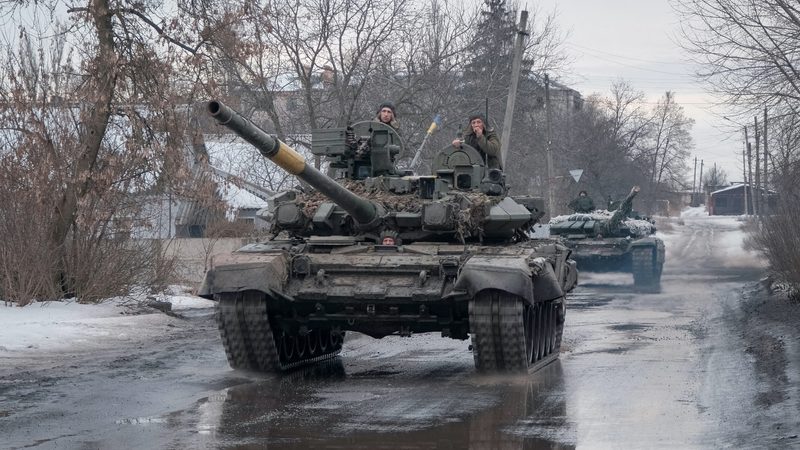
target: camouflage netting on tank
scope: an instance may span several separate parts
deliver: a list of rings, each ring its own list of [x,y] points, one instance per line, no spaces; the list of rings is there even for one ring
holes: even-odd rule
[[[557,216],[550,219],[549,224],[552,225],[562,222],[571,221],[609,221],[615,212],[604,210],[597,210],[591,213],[578,213],[574,214]],[[655,228],[652,223],[646,220],[627,218],[622,221],[622,225],[628,228],[633,236],[638,237],[642,237],[647,236],[655,232]]]
[[[458,226],[457,231],[462,241],[471,237],[480,237],[483,233],[483,224],[489,212],[489,208],[493,205],[499,202],[500,198],[488,196],[479,192],[470,192],[466,193],[457,193],[461,207],[458,213]]]
[[[448,193],[460,207],[457,213],[457,234],[463,239],[480,236],[485,219],[488,215],[488,208],[500,201],[502,197],[489,196],[479,192],[466,192],[452,191]],[[396,212],[421,212],[423,204],[431,200],[420,199],[416,193],[398,194],[377,189],[368,189],[362,181],[344,180],[339,183],[355,194],[382,206],[387,213]],[[310,193],[298,195],[297,202],[302,206],[304,214],[308,217],[313,217],[320,205],[332,201],[320,193],[316,191]]]
[[[353,193],[363,198],[367,199],[383,206],[387,212],[397,211],[420,212],[422,205],[420,199],[414,194],[399,195],[394,193],[376,190],[368,190],[363,182],[350,180],[344,180],[339,183]],[[332,201],[318,191],[314,191],[310,193],[298,195],[297,201],[303,208],[303,212],[309,217],[313,217],[319,206],[324,203],[329,203]]]

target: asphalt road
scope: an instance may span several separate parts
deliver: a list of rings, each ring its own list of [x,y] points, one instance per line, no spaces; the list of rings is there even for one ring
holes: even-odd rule
[[[349,334],[341,358],[281,377],[234,372],[228,368],[210,311],[199,311],[178,321],[158,340],[135,347],[83,354],[50,355],[0,365],[0,448],[181,448],[424,448],[428,449],[677,448],[783,448],[800,445],[800,380],[798,306],[753,290],[763,271],[758,262],[733,257],[726,251],[737,227],[730,223],[700,218],[672,224],[661,294],[633,293],[630,275],[586,275],[569,300],[561,359],[531,376],[480,376],[475,373],[468,343],[427,335],[379,340]]]

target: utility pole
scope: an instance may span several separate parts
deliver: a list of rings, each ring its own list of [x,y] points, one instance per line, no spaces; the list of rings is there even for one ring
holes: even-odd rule
[[[548,182],[547,186],[548,196],[548,211],[549,217],[554,217],[555,213],[555,209],[553,195],[553,168],[551,142],[551,111],[549,85],[549,78],[548,74],[544,74],[545,88],[545,98],[546,120],[546,154],[547,174]]]
[[[763,128],[763,136],[764,158],[764,174],[763,179],[764,191],[766,194],[766,199],[763,205],[763,207],[766,213],[769,208],[769,203],[768,164],[769,156],[767,140],[767,109],[765,105],[764,109]]]
[[[743,214],[747,216],[749,212],[748,205],[748,191],[747,193],[748,187],[747,183],[746,158],[746,152],[747,144],[745,140],[744,144],[742,156],[743,168],[743,192],[744,206],[744,210]],[[746,135],[746,127],[745,129],[745,137]]]
[[[691,199],[691,206],[695,205],[696,186],[697,166],[697,157],[695,157],[694,160],[693,181]]]
[[[705,204],[705,192],[703,188],[703,172],[704,160],[701,159],[700,172],[699,185],[700,191],[704,194],[702,195],[703,199],[703,204]]]
[[[719,180],[719,175],[717,171],[717,166],[715,161],[713,171],[713,180],[715,184],[710,188],[716,190],[718,186]]]
[[[514,56],[512,64],[512,71],[511,84],[507,101],[501,137],[501,154],[500,161],[502,167],[508,167],[507,162],[507,157],[513,120],[513,115],[517,90],[521,67],[522,58],[524,51],[524,43],[527,33],[526,27],[527,25],[528,11],[524,10],[521,13],[520,21],[515,43]]]
[[[746,192],[748,192],[751,203],[751,208],[755,214],[755,205],[753,197],[752,180],[752,164],[751,151],[752,149],[751,144],[749,141],[749,137],[747,128],[745,125],[745,136],[746,150],[747,160],[746,169],[747,173],[746,182]],[[748,212],[749,215],[749,209]]]
[[[755,138],[755,190],[756,188],[754,199],[755,215],[760,218],[761,215],[761,194],[760,171],[760,130],[758,124],[758,117],[754,116]]]

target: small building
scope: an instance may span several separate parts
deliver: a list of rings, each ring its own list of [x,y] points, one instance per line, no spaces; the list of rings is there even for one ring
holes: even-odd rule
[[[707,207],[709,215],[750,215],[754,214],[754,196],[761,192],[761,198],[772,207],[776,196],[774,192],[761,189],[756,189],[746,184],[740,183],[716,190],[709,194]],[[745,192],[747,196],[747,210],[745,213]]]

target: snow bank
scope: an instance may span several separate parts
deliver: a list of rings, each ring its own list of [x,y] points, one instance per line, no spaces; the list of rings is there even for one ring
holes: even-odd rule
[[[23,307],[12,306],[0,307],[0,358],[26,356],[36,352],[53,352],[72,351],[83,352],[113,347],[121,342],[133,342],[164,333],[171,322],[180,320],[157,311],[142,314],[134,311],[141,310],[141,302],[127,298],[117,298],[98,304],[80,304],[74,301],[53,301],[36,303]],[[193,309],[214,307],[212,301],[184,294],[156,296],[156,300],[172,302],[172,309],[177,312]]]

